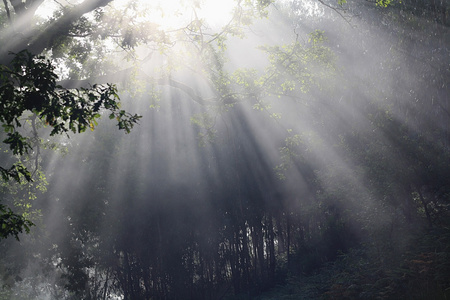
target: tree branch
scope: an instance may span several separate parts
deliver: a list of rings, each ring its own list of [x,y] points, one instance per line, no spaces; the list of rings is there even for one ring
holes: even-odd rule
[[[87,79],[79,80],[62,80],[56,83],[63,87],[68,89],[77,88],[88,88],[94,84],[118,83],[118,78],[130,78],[136,70],[132,67],[112,74]],[[138,75],[145,78],[151,82],[155,83],[159,85],[164,85],[176,88],[182,91],[187,95],[194,101],[202,105],[211,105],[217,102],[207,99],[197,94],[195,90],[189,86],[181,82],[175,80],[169,77],[161,78],[157,79],[153,78],[141,71],[140,71]]]
[[[28,49],[31,53],[36,54],[41,53],[44,49],[51,48],[53,44],[57,37],[64,36],[68,35],[70,29],[70,25],[72,24],[85,14],[90,12],[98,8],[105,6],[114,0],[85,0],[85,1],[71,9],[65,14],[60,18],[50,25],[44,32],[33,39],[30,43]]]
[[[156,82],[160,85],[166,85],[179,89],[185,93],[193,100],[198,103],[202,105],[210,105],[216,103],[212,101],[205,99],[197,94],[192,88],[185,84],[168,77],[169,78],[162,78],[157,80]]]
[[[316,0],[320,3],[326,7],[327,7],[331,9],[335,12],[341,17],[353,28],[355,27],[347,18],[341,11],[345,11],[344,9],[340,9],[331,5],[328,4],[323,1],[325,0]]]
[[[85,0],[85,1],[68,10],[67,12],[58,19],[53,22],[42,32],[40,32],[36,29],[32,30],[25,34],[18,37],[16,32],[13,31],[9,32],[9,36],[6,36],[2,39],[9,42],[9,45],[2,45],[0,49],[0,64],[8,65],[10,60],[8,56],[9,52],[17,53],[25,49],[34,55],[42,53],[46,49],[50,49],[59,36],[67,36],[70,30],[70,26],[82,16],[98,8],[108,5],[108,4],[114,0]],[[33,8],[42,3],[42,0],[38,0],[33,4]]]

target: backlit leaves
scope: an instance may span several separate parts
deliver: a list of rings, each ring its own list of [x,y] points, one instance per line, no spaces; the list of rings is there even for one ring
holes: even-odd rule
[[[0,239],[8,237],[10,235],[14,236],[19,241],[18,235],[24,231],[28,233],[30,231],[30,227],[34,225],[31,221],[28,220],[24,217],[22,215],[16,214],[9,208],[5,206],[0,204]]]
[[[273,46],[264,46],[259,48],[268,54],[270,65],[266,70],[266,73],[262,79],[264,87],[273,95],[284,96],[293,96],[299,92],[303,93],[307,92],[313,87],[320,88],[320,81],[325,79],[333,73],[334,69],[334,57],[332,51],[324,45],[326,38],[323,31],[314,31],[309,36],[308,43],[302,44],[297,41],[290,44]]]
[[[391,0],[377,0],[376,3],[377,6],[383,7],[387,7],[392,4],[393,1]]]
[[[50,61],[41,56],[35,57],[25,50],[13,56],[11,67],[0,66],[0,121],[8,137],[2,141],[8,145],[15,155],[25,155],[32,147],[29,137],[23,136],[19,129],[22,125],[21,120],[27,113],[36,115],[42,122],[51,127],[50,136],[70,133],[81,133],[90,127],[92,131],[97,124],[97,119],[101,117],[102,111],[106,109],[112,114],[117,121],[119,128],[124,130],[128,133],[141,116],[130,114],[120,108],[120,100],[115,86],[110,84],[100,85],[95,85],[90,88],[70,89],[64,89],[56,83],[57,76],[54,72],[55,68]],[[19,178],[12,172],[16,169],[2,169],[3,177]]]

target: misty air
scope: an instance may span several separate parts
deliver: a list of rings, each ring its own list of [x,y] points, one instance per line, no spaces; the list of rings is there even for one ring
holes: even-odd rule
[[[446,0],[101,0],[3,0],[0,10],[0,300],[136,300],[421,299],[450,299],[450,2]]]

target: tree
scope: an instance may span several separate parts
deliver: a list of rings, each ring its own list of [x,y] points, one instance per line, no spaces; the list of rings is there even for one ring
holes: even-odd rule
[[[131,114],[119,109],[120,103],[116,87],[110,84],[102,85],[94,85],[90,88],[72,89],[66,89],[56,83],[58,76],[51,61],[39,54],[50,45],[40,38],[38,44],[35,40],[37,32],[24,32],[25,38],[17,40],[17,28],[12,27],[2,38],[0,73],[0,90],[1,108],[0,121],[6,136],[3,142],[17,159],[10,167],[0,165],[0,171],[4,182],[13,179],[18,182],[23,178],[27,181],[32,181],[33,174],[39,170],[40,149],[42,141],[38,134],[38,128],[41,124],[51,127],[50,136],[63,134],[68,132],[79,133],[83,132],[88,128],[93,130],[103,110],[110,110],[109,119],[117,119],[119,128],[129,132],[140,116]],[[31,222],[4,205],[1,205],[1,238],[6,238],[9,234],[14,235],[18,240],[18,234],[24,230],[29,233]],[[25,17],[32,17],[38,7],[44,1],[10,1],[16,15],[10,13],[8,2],[4,1],[5,9],[9,23],[20,20]],[[96,7],[100,7],[107,4],[102,2],[94,3],[87,2],[68,15],[63,21],[68,26],[75,20]],[[23,163],[25,155],[34,156],[34,171],[32,172]],[[59,29],[57,33],[47,30],[48,39],[54,39],[69,32]],[[27,122],[32,128],[31,136],[25,136],[21,128]]]
[[[117,11],[113,11],[111,16],[103,18],[105,9],[113,0],[86,0],[71,6],[64,6],[48,20],[40,20],[36,13],[45,1],[3,1],[2,31],[0,51],[1,79],[0,96],[2,100],[1,120],[7,137],[2,141],[8,145],[14,156],[33,155],[35,164],[33,172],[19,160],[10,167],[0,166],[3,180],[14,179],[18,181],[22,177],[30,181],[34,172],[38,171],[41,139],[38,134],[39,121],[51,127],[51,136],[69,132],[84,132],[87,128],[94,129],[103,109],[110,110],[109,119],[117,119],[119,128],[129,132],[140,116],[130,114],[118,108],[120,104],[116,86],[107,83],[116,80],[118,73],[132,75],[136,70],[132,67],[108,74],[98,74],[93,67],[87,67],[86,59],[94,52],[101,52],[107,39],[114,42],[126,53],[131,53],[141,44],[155,44],[159,47],[170,47],[177,41],[169,40],[165,33],[149,21],[130,27],[118,21]],[[204,32],[207,25],[197,18],[176,31],[185,31],[200,54],[211,59],[218,59],[212,46],[213,41],[223,46],[227,35],[240,35],[240,28],[253,14],[262,14],[264,9],[270,2],[258,1],[239,3],[232,20],[220,32],[212,34]],[[167,76],[163,78],[152,78],[146,79],[159,84],[166,84],[182,90],[195,101],[204,104],[210,101],[198,96],[192,88]],[[24,136],[19,130],[25,119],[33,129],[30,137]],[[68,73],[68,77],[62,79],[55,67],[55,63],[62,64]],[[139,12],[132,0],[125,8],[126,12],[132,11],[132,15]],[[213,84],[220,85],[221,78],[214,78]],[[223,97],[217,89],[216,96],[219,100]],[[14,215],[20,220],[26,221],[18,215]],[[141,29],[147,24],[148,29]],[[87,17],[90,13],[94,18]]]
[[[141,16],[146,13],[135,0],[131,6],[114,7],[113,3],[84,1],[97,8],[70,23],[80,4],[62,9],[50,20],[37,23],[34,33],[41,32],[46,45],[38,55],[17,51],[14,59],[27,62],[14,69],[14,63],[6,62],[4,91],[18,104],[4,109],[25,108],[31,102],[20,99],[73,99],[85,104],[90,120],[62,113],[61,118],[45,100],[26,115],[13,120],[4,135],[8,145],[22,150],[24,172],[40,174],[35,164],[38,151],[49,178],[47,197],[41,197],[37,208],[42,209],[44,234],[35,239],[47,241],[43,247],[31,247],[27,255],[18,255],[10,244],[1,248],[3,261],[26,261],[44,257],[46,287],[39,292],[25,267],[5,270],[11,286],[34,289],[34,296],[51,291],[56,299],[105,299],[116,295],[128,299],[209,299],[254,297],[280,283],[293,283],[290,294],[300,291],[308,298],[381,297],[399,295],[387,280],[399,273],[407,275],[395,279],[403,283],[414,271],[393,270],[411,243],[411,237],[428,226],[444,231],[448,211],[448,143],[442,137],[448,136],[444,68],[423,67],[444,60],[447,47],[435,48],[432,56],[410,38],[418,35],[433,44],[443,36],[428,32],[436,23],[416,19],[405,13],[403,2],[324,2],[309,19],[299,11],[310,8],[305,1],[280,2],[266,10],[268,2],[238,1],[235,13],[223,28],[213,29],[200,16],[199,6],[193,6],[190,19],[170,31]],[[121,117],[121,108],[109,113],[102,110],[118,92],[109,80],[118,82],[125,106],[132,102],[143,117],[140,126],[124,137],[116,135],[113,124],[95,124],[100,116]],[[56,135],[96,128],[95,132],[84,134],[89,144],[76,137],[66,146],[74,152],[73,156],[45,158],[44,149],[25,129],[33,129],[34,123],[39,134]],[[262,16],[269,10],[275,17],[258,22],[252,29],[260,46],[253,51],[255,43],[240,39],[249,17]],[[108,62],[114,50],[120,50],[121,65]],[[24,76],[41,67],[49,75]],[[444,262],[446,245],[439,245],[439,257]],[[40,78],[54,78],[49,85],[41,84]],[[356,12],[351,20],[346,13],[347,6]],[[429,259],[408,264],[432,265]],[[28,44],[37,49],[38,43],[29,36]],[[25,240],[36,246],[33,234]],[[240,55],[227,56],[235,48]],[[380,279],[367,290],[373,278]],[[314,280],[314,288],[303,283]],[[24,280],[14,282],[16,273]],[[226,59],[240,59],[236,65]],[[13,140],[15,132],[24,138]],[[334,15],[322,14],[321,7]],[[347,264],[357,271],[339,266]],[[356,253],[354,260],[344,260]],[[358,28],[348,26],[357,21]],[[29,60],[32,67],[25,73]]]

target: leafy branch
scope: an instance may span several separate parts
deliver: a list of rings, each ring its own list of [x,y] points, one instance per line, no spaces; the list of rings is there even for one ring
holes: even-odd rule
[[[24,231],[29,233],[30,227],[34,225],[31,221],[27,220],[24,216],[14,213],[11,209],[5,206],[0,204],[0,238],[6,238],[10,235],[14,236],[16,240],[19,240],[18,234]]]
[[[95,85],[89,88],[66,89],[56,83],[57,77],[54,71],[55,68],[50,61],[41,56],[35,56],[25,50],[15,55],[11,62],[10,67],[0,65],[0,121],[7,137],[3,141],[12,151],[14,155],[24,155],[33,149],[31,139],[23,135],[18,129],[22,127],[21,118],[27,112],[31,113],[52,129],[50,135],[68,134],[69,132],[81,133],[89,129],[93,130],[98,124],[97,120],[101,117],[103,109],[109,111],[109,119],[116,119],[119,129],[129,132],[142,116],[131,114],[120,108],[120,100],[115,86],[111,84]],[[4,179],[11,178],[17,180],[20,173],[28,180],[31,179],[23,168],[16,167],[8,169],[2,168],[1,172]],[[35,140],[37,136],[36,129],[33,125]]]

